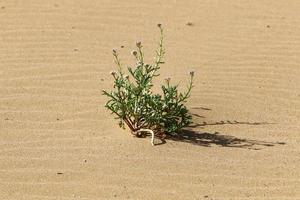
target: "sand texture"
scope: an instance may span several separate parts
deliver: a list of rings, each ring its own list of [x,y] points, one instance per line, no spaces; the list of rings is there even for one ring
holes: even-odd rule
[[[213,0],[153,0],[68,0],[52,1],[30,0],[1,0],[0,5],[0,200],[53,200],[152,199],[267,200],[300,200],[300,13],[300,0],[229,0],[225,1]],[[164,23],[167,55],[159,77],[155,82],[159,84],[167,76],[172,76],[172,83],[181,83],[181,88],[185,89],[189,69],[196,70],[194,91],[187,105],[194,116],[194,125],[185,132],[185,138],[178,141],[168,140],[166,144],[151,147],[149,138],[140,139],[132,137],[127,130],[122,130],[104,106],[107,99],[100,94],[103,89],[110,89],[112,82],[109,72],[115,68],[111,51],[114,47],[119,48],[122,61],[128,65],[135,63],[130,53],[137,40],[141,40],[145,48],[146,60],[151,63],[159,34],[156,23]]]

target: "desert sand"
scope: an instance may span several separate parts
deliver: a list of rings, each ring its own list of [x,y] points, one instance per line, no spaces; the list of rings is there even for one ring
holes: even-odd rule
[[[18,0],[2,0],[0,6],[0,200],[61,200],[82,199],[86,200],[115,199],[246,199],[293,200],[300,199],[300,55],[300,0],[211,1],[203,0],[166,0],[162,1],[134,0],[119,1],[115,0],[62,0],[58,1]],[[122,130],[104,106],[107,99],[102,94],[103,89],[110,90],[112,79],[108,72],[115,69],[111,49],[117,47],[126,66],[135,63],[130,53],[137,40],[141,40],[145,48],[146,58],[151,63],[159,34],[156,23],[162,23],[165,29],[166,64],[162,66],[160,77],[155,82],[159,84],[167,76],[172,76],[172,83],[181,83],[181,89],[185,88],[190,68],[196,71],[193,93],[187,104],[194,117],[194,124],[185,133],[185,139],[169,140],[164,144],[151,147],[149,138],[135,138],[126,130]]]

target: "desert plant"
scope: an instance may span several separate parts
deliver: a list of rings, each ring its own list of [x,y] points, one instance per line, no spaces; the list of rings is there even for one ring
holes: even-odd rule
[[[107,96],[108,100],[105,106],[107,108],[114,114],[119,121],[119,126],[125,129],[125,123],[130,130],[131,133],[138,137],[142,136],[146,132],[151,133],[152,137],[151,144],[153,145],[154,136],[161,138],[168,136],[173,136],[180,133],[183,127],[188,126],[191,122],[192,118],[184,104],[189,97],[193,86],[194,71],[190,71],[190,79],[187,90],[185,93],[178,92],[178,85],[170,85],[170,78],[165,78],[165,84],[161,86],[162,94],[154,94],[151,89],[153,86],[152,78],[159,76],[158,72],[163,61],[165,50],[163,46],[164,37],[162,25],[158,24],[160,32],[160,38],[155,60],[154,64],[148,64],[144,62],[144,54],[141,42],[136,43],[137,50],[131,52],[137,61],[134,67],[127,67],[129,75],[126,75],[120,60],[116,49],[113,49],[113,56],[118,69],[117,71],[112,71],[111,74],[114,79],[114,83],[113,90],[109,92],[103,90],[103,94]]]

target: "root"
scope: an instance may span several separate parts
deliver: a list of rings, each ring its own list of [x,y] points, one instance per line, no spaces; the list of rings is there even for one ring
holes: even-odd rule
[[[151,134],[151,145],[154,146],[155,145],[154,142],[154,132],[150,129],[140,129],[135,132],[137,134],[141,132],[147,132]]]

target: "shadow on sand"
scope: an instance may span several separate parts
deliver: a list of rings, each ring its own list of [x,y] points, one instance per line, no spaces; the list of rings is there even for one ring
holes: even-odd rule
[[[207,147],[211,147],[212,145],[216,145],[224,147],[241,148],[245,148],[255,150],[259,150],[263,148],[264,147],[269,147],[277,145],[283,145],[286,143],[282,142],[271,142],[255,140],[246,139],[242,138],[238,138],[233,136],[228,135],[224,135],[217,132],[213,133],[205,132],[198,132],[191,130],[183,130],[181,134],[177,136],[171,137],[166,138],[166,140],[170,140],[174,141],[190,143],[196,145]]]
[[[214,133],[195,131],[196,128],[199,127],[203,128],[204,126],[227,125],[254,125],[252,126],[273,124],[275,123],[261,122],[246,122],[236,121],[225,120],[227,121],[211,122],[205,122],[193,124],[186,129],[183,130],[180,135],[174,136],[169,136],[159,144],[165,144],[167,140],[182,142],[190,143],[190,144],[202,146],[206,147],[210,147],[214,145],[225,147],[239,148],[243,148],[255,150],[259,150],[265,147],[271,147],[277,145],[284,145],[284,142],[272,142],[255,140],[240,138],[233,136],[221,134],[218,132],[214,132]],[[198,109],[210,111],[212,109],[200,107]],[[206,117],[196,114],[191,114],[199,118],[204,118]]]
[[[243,122],[234,120],[234,121],[227,120],[225,121],[211,122],[205,122],[205,121],[201,123],[196,123],[189,126],[191,128],[207,126],[220,125],[225,125],[229,124],[234,125],[265,125],[274,124],[276,123],[260,122]]]

